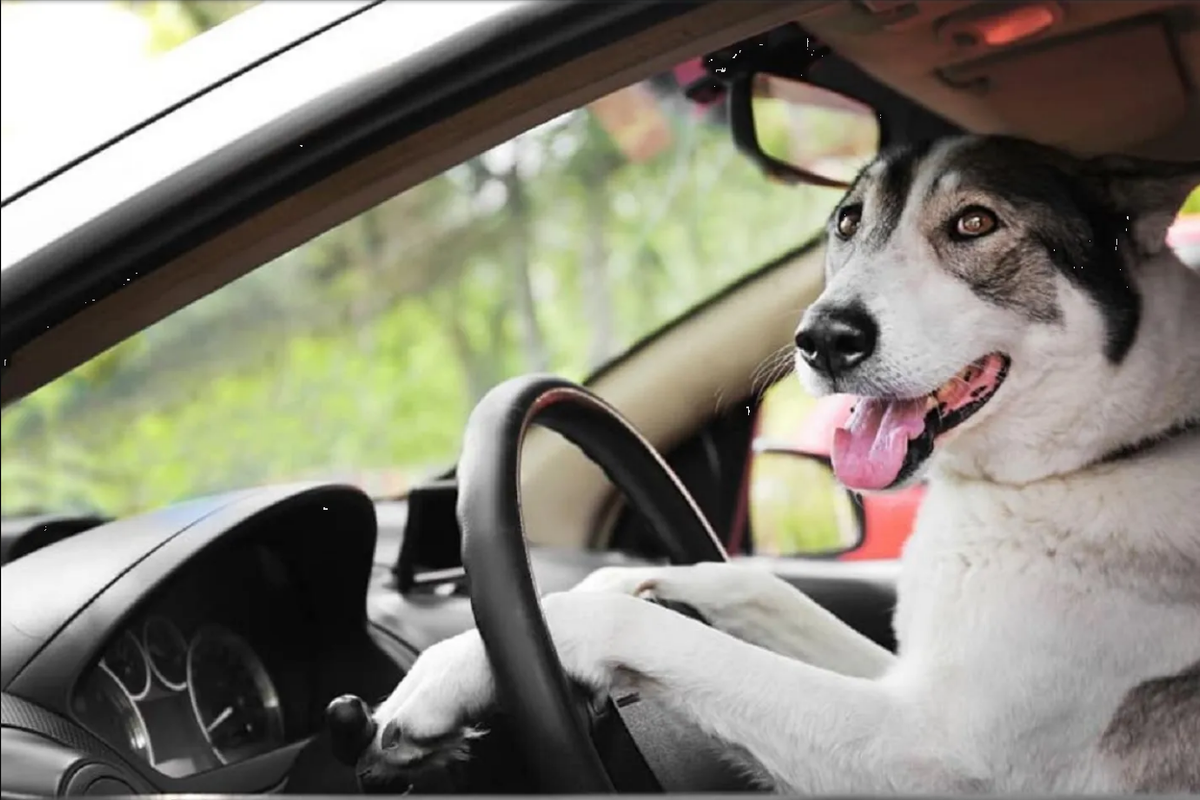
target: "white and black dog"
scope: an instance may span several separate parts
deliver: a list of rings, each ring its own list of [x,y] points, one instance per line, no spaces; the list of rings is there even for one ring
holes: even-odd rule
[[[634,688],[752,756],[782,791],[835,793],[1200,791],[1200,278],[1165,245],[1165,231],[1200,176],[1199,164],[1159,164],[1118,157],[1082,159],[1031,142],[1001,137],[958,137],[886,151],[862,172],[829,219],[825,290],[803,316],[797,335],[797,371],[811,392],[859,394],[856,410],[834,440],[833,463],[842,483],[862,491],[892,489],[927,475],[930,486],[903,558],[895,621],[898,656],[873,644],[775,576],[750,567],[722,564],[601,570],[572,591],[545,597],[544,612],[564,667],[575,679],[598,689]],[[426,742],[454,743],[495,696],[482,641],[473,630],[430,648],[375,714],[380,733],[370,752],[382,769],[430,755]],[[643,592],[694,605],[712,627],[635,598]]]

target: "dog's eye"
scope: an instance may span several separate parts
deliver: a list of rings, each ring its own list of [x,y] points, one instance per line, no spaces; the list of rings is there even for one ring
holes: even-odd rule
[[[978,238],[991,233],[998,227],[998,220],[992,212],[984,208],[974,207],[966,210],[957,217],[952,229],[958,238]]]
[[[861,207],[856,205],[843,208],[838,213],[835,229],[839,237],[843,239],[848,239],[853,236],[857,229],[861,220]]]

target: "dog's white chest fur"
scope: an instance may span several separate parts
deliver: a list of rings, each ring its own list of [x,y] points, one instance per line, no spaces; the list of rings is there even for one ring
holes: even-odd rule
[[[895,623],[901,655],[886,680],[893,681],[944,725],[942,742],[960,749],[964,770],[978,775],[983,787],[1008,791],[1119,789],[1123,764],[1104,753],[1103,739],[1131,685],[1181,671],[1200,660],[1200,520],[1189,537],[1180,529],[1179,510],[1200,494],[1200,436],[1189,439],[1162,445],[1156,459],[1093,468],[1089,473],[1018,489],[945,477],[932,483],[914,534],[905,548]]]

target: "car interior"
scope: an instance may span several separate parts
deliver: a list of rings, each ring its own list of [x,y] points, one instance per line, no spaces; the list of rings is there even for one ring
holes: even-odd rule
[[[581,389],[549,377],[527,377],[480,403],[467,428],[471,481],[512,487],[503,498],[464,500],[464,465],[392,499],[373,500],[356,487],[332,483],[271,485],[195,499],[127,518],[33,516],[5,521],[3,530],[2,783],[7,797],[119,794],[670,792],[761,791],[765,784],[722,758],[723,745],[633,696],[597,705],[577,691],[565,701],[553,653],[513,641],[505,659],[529,658],[529,678],[517,680],[469,758],[370,786],[357,779],[353,763],[367,724],[345,695],[373,705],[389,693],[425,647],[479,623],[547,637],[530,597],[568,589],[601,566],[732,558],[762,563],[873,640],[890,649],[898,562],[776,557],[753,552],[744,500],[760,395],[755,368],[791,342],[799,315],[821,290],[823,248],[819,240],[804,244],[720,292],[599,369]],[[3,401],[8,406],[134,333],[384,199],[558,114],[701,56],[709,70],[700,82],[667,88],[695,102],[705,87],[735,100],[726,66],[734,53],[755,52],[747,67],[822,87],[871,106],[885,146],[955,131],[1012,134],[1090,154],[1119,152],[1167,160],[1200,160],[1200,5],[1179,0],[979,2],[975,0],[799,0],[649,5],[637,14],[569,9],[601,30],[583,50],[565,33],[536,60],[439,109],[406,108],[403,123],[338,150],[329,124],[328,166],[284,165],[238,195],[222,172],[224,207],[189,200],[191,215],[169,208],[137,220],[135,204],[95,223],[95,240],[56,241],[5,274]],[[518,26],[454,40],[442,57],[378,79],[396,82],[496,57],[540,25],[565,26],[567,10],[548,10]],[[333,110],[347,128],[365,128],[372,102],[406,96],[381,82],[359,108]],[[662,462],[676,475],[695,505],[663,478]],[[119,226],[124,240],[105,241],[103,225]],[[147,274],[127,283],[120,277],[136,266]],[[186,191],[217,191],[197,178]]]

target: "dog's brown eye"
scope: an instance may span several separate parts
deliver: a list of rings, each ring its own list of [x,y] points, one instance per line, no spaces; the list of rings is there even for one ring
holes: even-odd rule
[[[995,215],[985,209],[979,208],[970,209],[959,215],[955,223],[954,230],[958,236],[968,238],[977,238],[991,233],[999,225]]]
[[[853,236],[859,225],[861,218],[861,211],[859,207],[855,206],[851,206],[842,209],[839,211],[836,224],[836,231],[840,238],[847,239]]]

